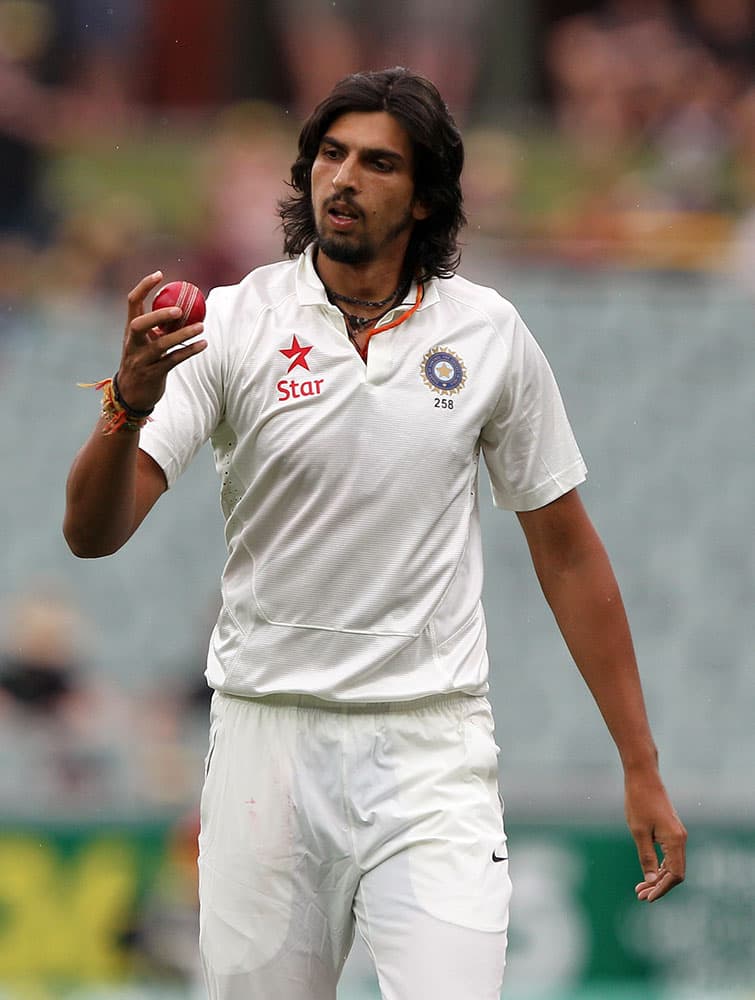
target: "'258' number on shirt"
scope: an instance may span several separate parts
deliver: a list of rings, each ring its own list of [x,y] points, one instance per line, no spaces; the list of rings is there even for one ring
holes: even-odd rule
[[[434,403],[434,408],[450,409],[454,409],[454,400],[449,398],[443,397],[436,397]]]

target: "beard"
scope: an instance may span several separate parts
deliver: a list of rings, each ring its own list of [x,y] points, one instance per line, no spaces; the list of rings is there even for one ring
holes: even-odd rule
[[[378,245],[366,235],[359,238],[350,236],[345,234],[325,235],[321,226],[317,226],[316,247],[333,262],[355,266],[368,264],[375,260],[380,250],[412,227],[415,221],[411,209],[407,209],[405,214],[386,234]]]
[[[343,236],[323,236],[319,231],[316,243],[319,250],[326,256],[334,262],[351,265],[361,265],[369,263],[375,258],[376,252],[372,243],[366,239],[355,241]]]

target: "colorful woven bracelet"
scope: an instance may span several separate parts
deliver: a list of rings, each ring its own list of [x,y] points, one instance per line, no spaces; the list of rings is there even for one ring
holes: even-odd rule
[[[101,413],[105,423],[103,433],[109,435],[123,429],[133,432],[140,430],[149,421],[153,407],[146,411],[132,409],[125,402],[118,389],[117,376],[110,378],[104,379],[94,383],[78,383],[79,387],[92,388],[103,391]]]
[[[117,379],[117,373],[112,376],[112,385],[113,395],[116,403],[128,412],[129,416],[138,420],[149,417],[154,410],[154,406],[144,410],[140,410],[133,407],[128,404],[123,397],[120,391]]]

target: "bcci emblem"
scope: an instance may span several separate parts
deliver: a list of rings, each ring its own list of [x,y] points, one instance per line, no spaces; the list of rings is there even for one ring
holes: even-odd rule
[[[447,348],[434,346],[423,357],[421,365],[421,373],[424,382],[431,390],[450,395],[460,392],[466,381],[466,370],[463,363],[459,357]]]

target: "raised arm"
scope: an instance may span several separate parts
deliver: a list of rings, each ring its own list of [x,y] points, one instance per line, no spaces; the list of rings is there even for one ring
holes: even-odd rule
[[[165,475],[155,461],[138,449],[139,431],[125,426],[109,434],[106,420],[101,416],[91,435],[74,460],[67,481],[63,534],[72,552],[77,556],[91,558],[112,554],[130,538],[166,487]],[[142,279],[128,295],[127,320],[117,378],[120,395],[130,411],[138,413],[149,411],[163,394],[167,375],[172,368],[205,349],[207,341],[197,340],[184,346],[183,342],[202,333],[201,322],[159,337],[155,329],[160,324],[179,317],[182,311],[176,306],[146,313],[144,304],[147,297],[162,281],[162,272],[157,272]]]
[[[632,640],[621,596],[608,556],[576,490],[537,510],[518,513],[541,587],[570,651],[599,708],[620,754],[625,776],[625,805],[627,822],[635,840],[644,877],[636,888],[638,898],[652,901],[659,898],[684,879],[686,831],[675,812],[660,777],[655,746],[648,721]],[[663,856],[659,867],[655,846],[659,843]]]

